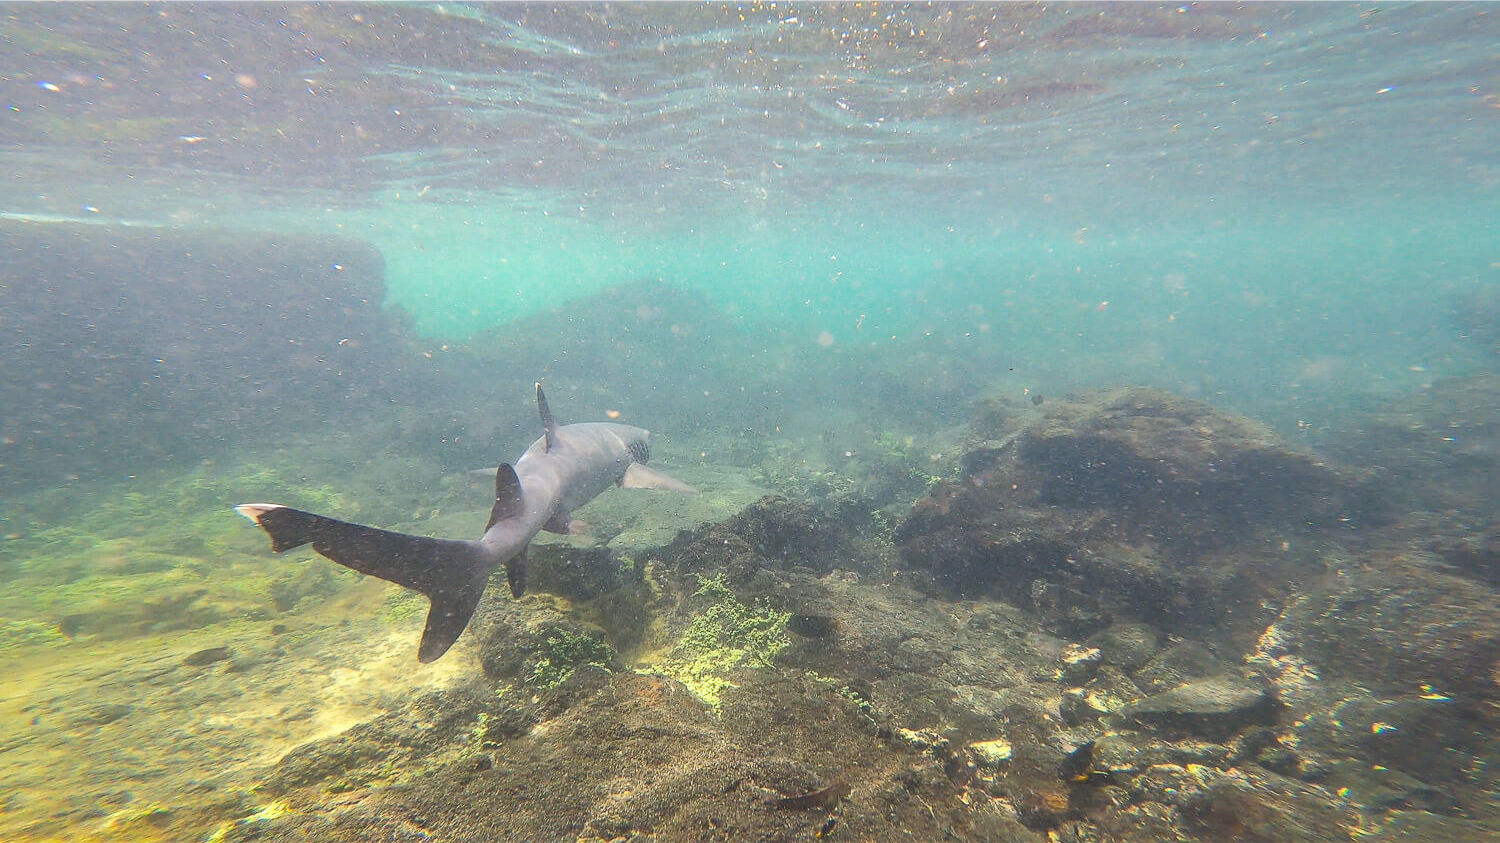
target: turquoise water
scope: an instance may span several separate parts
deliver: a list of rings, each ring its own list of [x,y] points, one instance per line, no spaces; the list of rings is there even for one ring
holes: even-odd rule
[[[0,231],[7,257],[0,281],[0,584],[0,654],[20,666],[0,713],[23,736],[0,747],[1,835],[10,839],[205,839],[216,823],[252,814],[250,800],[152,825],[150,804],[186,787],[175,773],[204,752],[232,755],[234,787],[250,787],[289,748],[362,722],[451,674],[408,672],[409,629],[389,626],[411,607],[306,564],[274,561],[229,505],[268,496],[374,523],[447,535],[487,501],[462,472],[518,454],[538,433],[529,388],[542,377],[568,421],[620,416],[664,434],[666,452],[730,514],[774,480],[889,532],[926,488],[955,477],[973,406],[998,397],[1032,413],[1089,387],[1152,386],[1256,418],[1297,448],[1328,448],[1370,473],[1470,466],[1443,505],[1493,543],[1494,373],[1500,351],[1500,8],[1487,4],[726,5],[7,5],[1,18]],[[383,641],[368,673],[349,679],[335,652],[301,673],[339,676],[331,714],[201,730],[238,736],[222,745],[148,721],[159,742],[92,775],[49,768],[92,738],[69,705],[126,705],[90,683],[110,664],[147,683],[156,652],[196,652],[245,627],[283,621]],[[902,477],[852,505],[838,472],[878,452]],[[254,708],[329,692],[301,684]],[[43,738],[23,725],[75,723]],[[1389,452],[1359,461],[1384,431]]]
[[[717,306],[749,320],[788,323],[808,337],[860,344],[916,331],[956,337],[989,326],[980,340],[1024,360],[1115,348],[1159,356],[1170,380],[1232,378],[1235,391],[1268,389],[1299,356],[1333,355],[1358,361],[1377,382],[1413,368],[1460,365],[1468,350],[1447,319],[1454,294],[1494,284],[1499,135],[1494,14],[1482,5],[784,7],[751,4],[546,11],[523,7],[310,8],[232,13],[192,6],[157,15],[127,6],[93,16],[35,11],[8,24],[8,39],[37,57],[11,84],[10,156],[19,166],[4,195],[8,212],[333,232],[367,238],[386,257],[386,304],[409,311],[421,336],[451,342],[616,284],[652,278],[705,292]],[[182,56],[164,66],[135,49],[155,46]],[[132,35],[100,41],[110,23]]]

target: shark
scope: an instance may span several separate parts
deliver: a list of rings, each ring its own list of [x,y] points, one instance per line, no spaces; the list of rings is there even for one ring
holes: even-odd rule
[[[659,489],[692,494],[694,487],[646,466],[650,452],[649,430],[612,422],[556,424],[540,381],[535,392],[544,433],[512,464],[503,464],[494,471],[494,504],[481,537],[475,540],[456,540],[414,535],[352,523],[272,503],[244,503],[234,508],[269,534],[273,553],[281,553],[310,544],[315,552],[347,568],[392,582],[425,595],[431,601],[418,651],[419,662],[431,663],[444,655],[464,631],[475,612],[492,571],[504,566],[511,595],[518,599],[526,592],[527,548],[539,532],[570,533],[587,529],[571,516],[574,511],[613,486]]]

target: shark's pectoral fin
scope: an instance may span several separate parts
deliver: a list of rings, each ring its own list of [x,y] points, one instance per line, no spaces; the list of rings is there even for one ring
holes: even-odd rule
[[[592,532],[593,528],[589,523],[573,518],[570,513],[558,511],[540,528],[545,531],[561,535],[584,535]]]
[[[572,519],[570,513],[559,510],[554,512],[547,522],[544,523],[541,529],[556,534],[565,535],[570,533]]]
[[[699,493],[696,488],[661,472],[656,471],[640,463],[632,463],[626,470],[620,481],[621,487],[634,488],[647,488],[693,494]]]
[[[513,598],[520,598],[525,592],[527,569],[527,548],[522,548],[522,550],[505,563],[508,584]]]

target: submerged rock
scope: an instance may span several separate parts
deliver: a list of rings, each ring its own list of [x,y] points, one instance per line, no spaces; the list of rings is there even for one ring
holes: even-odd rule
[[[229,659],[232,655],[231,647],[222,646],[199,650],[190,654],[183,659],[183,664],[187,666],[200,667]]]
[[[444,758],[455,752],[477,752],[524,733],[534,722],[535,714],[499,698],[481,685],[472,684],[420,696],[398,709],[356,726],[334,737],[312,741],[295,748],[280,759],[260,787],[269,794],[280,794],[315,785],[336,793],[379,782],[410,778],[434,766],[433,756]]]
[[[1149,619],[1165,631],[1229,629],[1242,638],[1265,626],[1264,601],[1279,599],[1301,563],[1286,539],[1374,518],[1359,472],[1333,466],[1279,442],[1264,425],[1155,390],[1118,388],[1048,403],[1039,413],[991,420],[982,415],[971,424],[976,432],[1020,426],[998,444],[981,444],[985,457],[965,460],[971,471],[961,481],[939,484],[917,503],[896,534],[902,557],[928,589],[950,596],[996,596],[1041,612],[1060,634],[1081,638],[1128,619]]]
[[[800,507],[769,499],[645,556],[642,593],[629,584],[597,597],[557,579],[577,601],[551,594],[486,601],[478,627],[487,679],[436,709],[436,699],[287,756],[268,785],[299,812],[276,822],[281,836],[325,840],[396,835],[420,817],[422,833],[461,841],[517,837],[694,839],[707,828],[728,839],[803,839],[833,832],[859,839],[1066,839],[1099,841],[1345,839],[1366,820],[1354,811],[1456,810],[1479,803],[1454,777],[1434,785],[1422,766],[1454,771],[1480,757],[1482,720],[1464,721],[1459,703],[1434,699],[1330,697],[1332,685],[1306,669],[1287,717],[1273,690],[1295,679],[1272,669],[1304,664],[1278,648],[1307,608],[1290,605],[1250,661],[1275,683],[1245,677],[1225,640],[1168,639],[1156,626],[1122,618],[1102,623],[1085,644],[1046,632],[1046,605],[1023,608],[992,600],[936,601],[896,579],[882,581],[846,570],[847,535]],[[624,671],[598,637],[599,601],[610,594],[645,603],[642,644],[619,659],[659,657],[730,593],[742,608],[803,617],[777,653],[728,672],[711,705],[674,677]],[[775,809],[776,801],[826,792],[838,795],[813,811]],[[576,661],[573,676],[542,682],[551,666]],[[768,524],[777,528],[782,554],[766,543]],[[1415,736],[1441,734],[1430,746]]]
[[[1123,621],[1114,624],[1089,638],[1087,643],[1100,650],[1106,663],[1117,666],[1125,670],[1134,670],[1149,661],[1157,652],[1160,646],[1160,634],[1155,628],[1143,623]]]
[[[1379,485],[1382,494],[1433,512],[1452,510],[1490,519],[1500,517],[1500,498],[1495,493],[1495,475],[1500,466],[1500,372],[1481,372],[1463,377],[1443,379],[1361,413],[1352,413],[1321,435],[1319,447],[1347,461],[1380,466]]]
[[[224,448],[228,428],[241,438],[267,432],[281,433],[287,419],[324,420],[332,406],[389,395],[407,380],[403,366],[408,340],[401,317],[380,308],[384,293],[384,258],[373,246],[360,240],[285,232],[274,233],[2,220],[0,224],[0,252],[5,255],[8,282],[0,286],[0,332],[11,341],[0,367],[0,393],[6,396],[6,470],[12,484],[54,482],[63,475],[122,475],[148,463],[206,456]]]
[[[1127,705],[1120,712],[1128,719],[1169,733],[1204,737],[1221,740],[1250,725],[1267,725],[1275,722],[1280,705],[1265,688],[1253,683],[1225,676],[1192,681]]]
[[[1500,702],[1500,621],[1494,589],[1446,571],[1412,553],[1372,553],[1359,560],[1349,560],[1333,577],[1292,601],[1264,639],[1275,644],[1275,652],[1293,654],[1312,665],[1322,676],[1359,682],[1379,690],[1408,693],[1424,687],[1477,704]]]
[[[801,568],[819,574],[829,573],[835,560],[847,558],[853,545],[846,527],[813,505],[788,499],[779,495],[768,495],[727,520],[696,531],[666,550],[662,555],[675,560],[681,573],[704,573],[719,569],[726,570],[733,579],[743,581],[768,562],[782,568]]]
[[[1194,401],[1151,389],[1124,388],[1091,394],[1086,399],[1053,403],[1038,423],[1026,429],[1019,440],[1019,463],[1038,485],[1042,503],[1119,512],[1138,524],[1150,525],[1156,540],[1183,540],[1198,546],[1218,544],[1233,538],[1235,530],[1253,524],[1324,522],[1351,515],[1353,477],[1281,443],[1265,426]]]
[[[1240,777],[1221,776],[1206,787],[1190,791],[1179,807],[1187,828],[1203,839],[1241,843],[1277,843],[1290,840],[1333,843],[1347,841],[1359,826],[1358,818],[1325,791],[1269,775]]]

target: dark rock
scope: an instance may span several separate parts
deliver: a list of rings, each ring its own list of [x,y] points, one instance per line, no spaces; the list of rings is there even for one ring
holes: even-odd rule
[[[1225,672],[1225,667],[1202,643],[1194,641],[1179,641],[1159,652],[1131,674],[1136,682],[1150,692],[1160,692],[1176,687],[1192,679],[1216,676]]]
[[[608,593],[623,590],[632,591],[641,584],[641,571],[635,566],[622,566],[615,553],[605,546],[577,547],[561,544],[535,544],[528,552],[529,559],[528,590],[562,595],[572,600],[590,600]],[[631,594],[638,602],[639,595]]]
[[[1169,733],[1195,735],[1218,739],[1228,738],[1248,725],[1275,723],[1280,704],[1266,689],[1256,684],[1226,676],[1220,676],[1191,682],[1127,705],[1121,712],[1126,718]]]
[[[199,650],[183,658],[183,665],[199,667],[204,666],[229,659],[232,655],[231,648],[223,646]]]
[[[1100,650],[1106,663],[1131,671],[1143,665],[1155,655],[1159,649],[1160,633],[1149,625],[1137,622],[1119,622],[1091,636],[1086,643]]]
[[[1341,475],[1316,458],[1287,449],[1262,425],[1194,401],[1150,389],[1124,388],[1093,394],[1087,400],[1059,402],[1050,405],[1041,422],[1025,430],[1019,442],[1020,462],[1038,484],[1042,502],[1086,509],[1119,510],[1138,524],[1149,524],[1159,540],[1183,539],[1194,545],[1215,544],[1228,537],[1214,534],[1255,523],[1297,523],[1345,516],[1352,478]]]
[[[1332,760],[1355,756],[1367,763],[1401,771],[1426,782],[1451,786],[1468,780],[1480,757],[1493,752],[1491,736],[1483,718],[1464,710],[1457,701],[1432,695],[1383,698],[1361,694],[1344,700],[1323,711],[1313,712],[1295,726],[1299,746]]]
[[[1147,769],[1163,765],[1184,766],[1193,764],[1218,768],[1227,767],[1231,755],[1229,747],[1217,743],[1188,740],[1165,741],[1137,732],[1109,732],[1095,739],[1092,757],[1092,769],[1114,780],[1119,780]]]
[[[1095,674],[1103,661],[1103,655],[1098,648],[1074,644],[1070,644],[1064,651],[1059,661],[1058,678],[1060,683],[1068,687],[1077,687],[1089,681]]]
[[[1319,448],[1354,465],[1380,466],[1371,489],[1405,511],[1463,513],[1458,533],[1468,532],[1484,522],[1500,518],[1500,495],[1496,494],[1495,478],[1500,470],[1500,374],[1491,372],[1435,381],[1429,388],[1413,391],[1367,413],[1352,414],[1320,436]],[[1421,535],[1431,537],[1432,529]]]
[[[1093,719],[1119,708],[1146,695],[1130,677],[1111,665],[1103,665],[1084,687],[1069,690],[1064,693],[1062,710],[1064,719],[1079,723],[1083,719]]]
[[[1085,695],[1082,689],[1075,688],[1064,691],[1059,703],[1059,716],[1067,726],[1077,726],[1096,719],[1102,715],[1104,711],[1095,707]]]
[[[688,535],[663,552],[663,558],[674,560],[681,573],[707,573],[714,570],[728,570],[733,581],[744,582],[769,561],[782,568],[800,568],[819,574],[829,573],[836,559],[847,557],[853,543],[843,525],[810,504],[773,495],[766,497],[727,520]]]
[[[1226,631],[1243,640],[1265,628],[1265,606],[1285,596],[1285,584],[1300,574],[1298,560],[1267,539],[1363,522],[1362,473],[1333,467],[1278,442],[1263,425],[1154,390],[1118,389],[1050,403],[1038,414],[980,461],[969,461],[973,471],[957,482],[937,484],[914,508],[895,534],[903,559],[926,589],[952,597],[995,596],[1040,612],[1052,628],[1071,637],[1091,635],[1118,618],[1150,618],[1166,631]],[[977,431],[994,425],[981,417],[971,424]],[[1018,417],[1011,413],[998,427],[1009,429]]]
[[[1234,756],[1237,761],[1256,763],[1272,772],[1291,777],[1304,777],[1307,768],[1301,755],[1283,743],[1275,730],[1268,728],[1251,728],[1242,733],[1235,743]]]
[[[1022,822],[1029,828],[1043,830],[1054,827],[1074,814],[1075,808],[1072,803],[1072,783],[1065,779],[1065,763],[1070,753],[1051,746],[1023,741],[1014,745],[1012,757],[1004,769],[1001,781]]]
[[[0,252],[5,256],[7,283],[0,286],[0,334],[8,338],[8,352],[0,363],[0,393],[7,397],[6,433],[16,444],[6,450],[7,479],[12,483],[51,482],[64,475],[123,474],[142,464],[204,457],[226,447],[226,428],[243,436],[280,431],[287,419],[321,419],[347,399],[387,395],[400,381],[406,342],[400,319],[382,309],[384,260],[367,242],[298,234],[70,224],[0,220]]]
[[[75,719],[72,724],[76,727],[97,726],[109,724],[127,716],[134,711],[134,706],[121,703],[110,703],[97,706],[84,715]]]
[[[1500,823],[1413,810],[1391,812],[1380,827],[1360,837],[1361,843],[1409,843],[1425,841],[1450,841],[1466,843],[1470,841],[1493,841],[1500,835]]]
[[[1475,706],[1500,699],[1496,668],[1500,663],[1500,614],[1495,611],[1495,591],[1468,578],[1453,575],[1434,564],[1422,564],[1420,555],[1407,552],[1367,555],[1363,560],[1342,565],[1331,579],[1291,602],[1275,629],[1283,651],[1310,663],[1321,676],[1363,683],[1381,693],[1404,694],[1425,686]]]
[[[1399,770],[1354,758],[1348,758],[1328,764],[1323,770],[1320,782],[1325,788],[1341,791],[1349,801],[1371,811],[1413,810],[1440,813],[1458,813],[1458,806],[1452,793]]]
[[[801,636],[813,638],[824,638],[831,637],[837,629],[837,620],[830,615],[797,613],[790,616],[787,626],[788,630]]]
[[[1494,587],[1500,587],[1500,520],[1488,520],[1480,524],[1445,524],[1431,528],[1429,533],[1434,534],[1429,546],[1431,550],[1452,566],[1458,572],[1480,580]]]
[[[1357,819],[1328,793],[1277,777],[1258,777],[1249,780],[1221,777],[1202,788],[1191,788],[1179,808],[1188,827],[1205,839],[1237,843],[1280,843],[1284,841],[1323,841],[1344,843],[1359,826]]]

